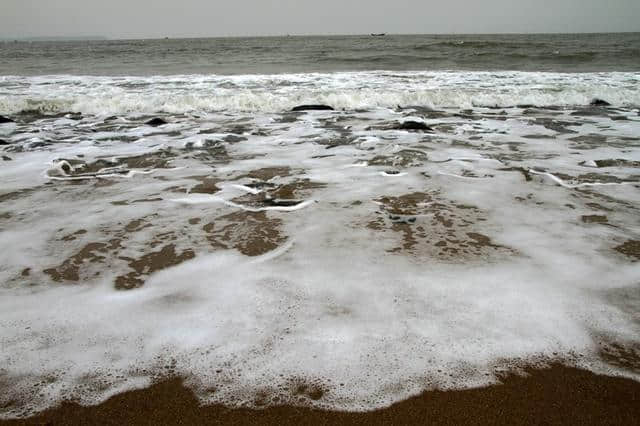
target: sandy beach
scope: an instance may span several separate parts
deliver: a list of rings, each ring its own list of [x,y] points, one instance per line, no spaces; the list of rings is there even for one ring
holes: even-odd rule
[[[365,413],[330,412],[301,407],[276,407],[261,409],[232,409],[221,406],[201,406],[191,392],[177,379],[160,383],[147,389],[119,395],[96,407],[83,407],[71,402],[23,421],[2,421],[2,425],[80,425],[84,424],[117,425],[127,424],[150,425],[154,424],[299,425],[411,425],[422,424],[445,425],[481,425],[496,424],[529,425],[626,425],[635,424],[640,416],[640,383],[631,380],[601,376],[581,370],[555,365],[543,370],[528,370],[525,376],[506,376],[501,385],[463,391],[441,392],[428,392],[384,409]]]

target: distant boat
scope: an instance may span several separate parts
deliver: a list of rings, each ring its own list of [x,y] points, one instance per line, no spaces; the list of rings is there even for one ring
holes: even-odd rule
[[[376,37],[381,37],[386,36],[386,33],[371,33],[371,36]]]

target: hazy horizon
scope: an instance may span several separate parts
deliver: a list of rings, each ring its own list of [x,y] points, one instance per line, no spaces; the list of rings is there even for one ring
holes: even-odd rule
[[[1,41],[10,41],[14,40],[21,41],[116,41],[139,40],[153,40],[172,39],[176,40],[228,38],[268,38],[291,37],[350,37],[367,36],[374,33],[354,33],[350,34],[330,33],[325,34],[276,34],[254,35],[195,36],[159,37],[143,37],[123,38],[94,35],[64,36],[66,35],[54,36],[8,37],[0,37]],[[480,36],[521,35],[568,35],[626,34],[635,34],[640,33],[640,31],[612,31],[608,32],[563,32],[565,33],[543,32],[515,33],[513,32],[491,33],[466,33],[462,32],[452,33],[383,33],[384,35],[391,36],[471,36],[476,35]]]
[[[373,33],[406,34],[507,34],[611,33],[640,31],[640,2],[633,0],[616,0],[605,3],[598,0],[558,0],[551,6],[539,1],[522,0],[515,4],[507,0],[488,0],[479,4],[474,2],[454,1],[444,4],[414,0],[400,0],[391,6],[380,0],[357,0],[347,3],[336,0],[327,0],[321,4],[309,1],[271,0],[256,3],[249,0],[223,1],[212,4],[204,0],[185,0],[179,4],[160,0],[154,2],[143,0],[134,3],[123,0],[114,0],[108,4],[89,4],[80,0],[58,0],[55,4],[38,0],[6,0],[0,22],[0,39],[54,38],[148,39],[163,38],[253,37],[290,35],[357,35]]]

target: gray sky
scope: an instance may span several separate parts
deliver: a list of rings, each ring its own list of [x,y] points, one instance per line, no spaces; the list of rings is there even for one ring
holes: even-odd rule
[[[62,0],[0,0],[0,38],[44,36],[76,36],[99,35],[114,38],[226,36],[301,34],[360,34],[374,32],[403,33],[490,33],[513,32],[597,32],[640,31],[640,0],[368,0]]]

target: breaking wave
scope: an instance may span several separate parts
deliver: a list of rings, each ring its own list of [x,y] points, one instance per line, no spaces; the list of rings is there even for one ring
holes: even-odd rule
[[[324,103],[340,109],[394,108],[398,106],[421,106],[433,108],[513,107],[519,105],[530,105],[542,107],[560,106],[567,107],[588,105],[594,98],[607,100],[612,106],[629,107],[640,105],[640,73],[557,74],[553,73],[503,72],[497,73],[474,72],[364,72],[352,73],[225,76],[104,77],[59,76],[53,77],[0,77],[0,112],[4,114],[18,114],[24,112],[47,114],[74,112],[96,115],[121,114],[211,112],[217,111],[279,113],[303,103]]]

